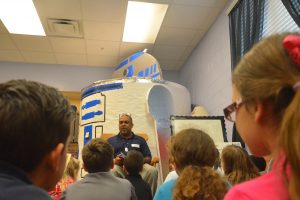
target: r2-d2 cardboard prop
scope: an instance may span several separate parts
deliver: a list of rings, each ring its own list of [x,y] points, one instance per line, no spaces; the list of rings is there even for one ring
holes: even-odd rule
[[[119,114],[124,113],[130,113],[134,123],[133,132],[137,134],[143,133],[148,136],[147,143],[152,153],[152,157],[157,156],[159,160],[158,168],[161,182],[168,172],[168,157],[165,146],[171,135],[170,124],[170,115],[190,115],[190,95],[187,89],[183,86],[173,82],[165,81],[162,78],[162,73],[159,64],[155,58],[149,54],[144,52],[139,52],[122,61],[116,68],[113,74],[114,79],[98,81],[83,89],[81,96],[80,124],[79,143],[79,150],[90,140],[94,138],[102,138],[119,132],[118,126]]]

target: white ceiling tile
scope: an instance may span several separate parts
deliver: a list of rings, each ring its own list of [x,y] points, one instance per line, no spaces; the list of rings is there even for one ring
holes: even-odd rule
[[[66,19],[70,19],[77,20],[82,19],[81,9],[79,0],[34,0],[34,3],[38,13],[40,17],[45,18],[51,18]]]
[[[86,53],[86,49],[84,40],[83,39],[73,38],[67,38],[53,37],[49,37],[53,48],[53,50],[55,53],[59,53],[76,54],[84,54]]]
[[[84,34],[86,39],[94,39],[112,41],[121,41],[122,36],[123,32],[123,25],[119,23],[106,23],[91,21],[84,21],[83,25],[84,27]]]
[[[172,0],[136,0],[140,2],[154,3],[163,4],[167,4],[172,2]]]
[[[153,55],[160,63],[160,60],[179,60],[183,54],[183,53],[185,50],[186,46],[164,45],[155,45],[153,51]]]
[[[17,48],[13,41],[8,34],[0,34],[0,50],[17,50]]]
[[[190,5],[204,6],[213,7],[222,7],[226,4],[227,0],[173,0],[172,2],[173,4]]]
[[[90,66],[95,66],[104,67],[108,67],[115,68],[118,63],[118,57],[114,56],[108,56],[92,55],[88,55],[87,57],[89,67]]]
[[[4,25],[0,19],[0,31],[1,35],[3,33],[9,33]]]
[[[22,51],[21,53],[23,56],[25,60],[25,61],[34,63],[38,63],[53,64],[57,64],[54,54],[50,53],[42,52],[36,52],[26,51]]]
[[[200,29],[207,31],[212,24],[214,23],[221,11],[221,9],[217,8],[210,8],[209,15],[208,14],[207,18],[202,25],[203,26],[199,26],[199,30]]]
[[[119,52],[120,42],[105,41],[91,40],[86,40],[86,42],[87,54],[102,55],[108,55],[115,56],[119,56]]]
[[[63,54],[55,53],[55,56],[58,64],[75,65],[87,65],[87,59],[86,55],[82,54]]]
[[[197,31],[197,32],[194,36],[192,40],[189,45],[194,46],[195,46],[200,42],[202,38],[205,34],[205,32],[206,31],[201,30]]]
[[[52,52],[52,48],[49,41],[47,37],[41,36],[22,35],[12,34],[11,37],[19,49],[23,51],[33,51],[48,52]]]
[[[127,4],[127,1],[121,0],[108,0],[110,1],[104,0],[82,0],[82,5],[83,19],[86,20],[94,21],[109,22],[116,22],[123,23],[125,20]]]
[[[129,56],[137,52],[142,51],[145,49],[147,49],[148,54],[149,53],[151,52],[153,48],[153,44],[143,43],[135,43],[123,42],[121,43],[120,52],[120,56],[124,58]]]
[[[160,31],[156,40],[156,44],[176,45],[188,45],[191,43],[192,39],[195,35],[196,34],[196,30],[186,29],[172,28],[166,27],[162,27]]]
[[[3,61],[10,61],[21,62],[25,60],[23,58],[19,51],[13,50],[0,50],[0,60]]]
[[[172,5],[169,9],[163,23],[163,26],[172,27],[184,28],[193,29],[200,29],[204,28],[205,30],[208,26],[207,25],[207,19],[212,11],[216,9],[217,8],[212,8],[196,6],[175,5]]]
[[[115,67],[121,60],[118,58],[125,58],[137,52],[147,48],[149,53],[156,57],[159,62],[163,62],[166,70],[176,70],[181,66],[191,53],[193,48],[196,46],[226,4],[227,0],[136,0],[143,2],[168,4],[169,6],[167,13],[155,44],[130,43],[121,42],[122,38],[127,4],[128,0],[34,0],[35,5],[44,27],[47,31],[48,27],[47,18],[61,18],[79,21],[79,26],[83,34],[83,38],[60,37],[48,36],[44,37],[17,35],[9,34],[0,20],[0,59],[4,59],[8,61],[17,61],[41,63],[52,64],[65,64],[86,66]]]

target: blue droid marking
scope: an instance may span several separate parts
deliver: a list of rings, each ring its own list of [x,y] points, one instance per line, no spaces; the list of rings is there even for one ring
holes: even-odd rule
[[[144,52],[138,52],[133,55],[129,57],[129,61],[132,62],[133,61],[144,54]]]
[[[116,67],[115,70],[116,71],[124,66],[128,64],[128,59],[124,60],[119,64],[120,65]]]
[[[113,84],[100,85],[92,87],[88,89],[83,92],[82,91],[81,99],[85,99],[84,98],[93,94],[102,92],[112,90],[121,89],[123,88],[123,84],[121,83],[111,83]]]
[[[87,102],[82,106],[82,110],[90,108],[95,106],[99,104],[101,104],[101,100],[93,100],[88,102]]]
[[[86,120],[94,118],[96,115],[100,115],[99,116],[103,114],[103,111],[99,111],[101,110],[94,112],[90,112],[82,116],[82,120]]]
[[[134,73],[134,67],[135,66],[131,65],[127,68],[127,73],[126,77],[132,77]]]
[[[157,69],[157,65],[155,64],[154,64],[150,66],[145,69],[138,72],[137,76],[141,78],[146,77],[156,78],[157,77],[160,75],[160,72],[157,72],[156,74]]]
[[[160,75],[160,72],[157,73],[152,75],[151,74],[151,78],[155,78]]]
[[[124,60],[116,67],[114,71],[116,71],[120,69],[126,65],[130,62],[134,61],[136,59],[144,54],[144,52],[138,52],[128,58]]]

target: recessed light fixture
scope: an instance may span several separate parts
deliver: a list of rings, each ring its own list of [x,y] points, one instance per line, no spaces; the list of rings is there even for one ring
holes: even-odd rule
[[[168,4],[159,4],[140,2],[132,1],[128,1],[128,5],[127,10],[125,25],[123,36],[123,42],[129,42],[150,43],[154,43],[156,39],[158,32],[160,28],[168,7]]]
[[[45,36],[45,33],[34,5],[32,1],[33,0],[0,0],[0,18],[9,32],[12,33],[16,34],[37,35]]]

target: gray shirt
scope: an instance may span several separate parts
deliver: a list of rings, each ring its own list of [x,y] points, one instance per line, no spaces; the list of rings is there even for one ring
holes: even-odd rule
[[[69,186],[63,194],[61,199],[66,200],[136,200],[137,198],[135,194],[135,190],[131,183],[128,180],[115,177],[111,172],[99,172],[87,174],[84,178]]]

